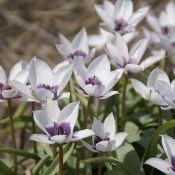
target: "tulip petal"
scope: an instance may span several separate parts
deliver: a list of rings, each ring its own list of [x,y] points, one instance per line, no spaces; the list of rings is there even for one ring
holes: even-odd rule
[[[129,20],[129,24],[133,26],[134,27],[144,19],[144,18],[147,14],[149,10],[149,7],[144,7],[139,9],[138,9],[133,15],[130,21]]]
[[[104,125],[105,132],[108,138],[109,137],[111,140],[115,135],[116,129],[116,125],[113,113],[110,113],[105,120],[103,125]]]
[[[144,99],[148,100],[148,95],[149,97],[150,92],[149,88],[146,87],[148,86],[146,86],[141,82],[135,79],[131,79],[132,85],[136,92],[141,95]]]
[[[95,118],[94,119],[92,126],[92,130],[94,131],[95,135],[101,137],[101,138],[105,138],[105,129],[103,123]]]
[[[171,165],[169,163],[158,158],[151,158],[149,159],[144,163],[151,166],[161,171],[166,174],[169,174],[171,172],[169,170]]]
[[[115,136],[115,142],[116,140],[115,147],[117,148],[121,146],[125,140],[128,135],[128,133],[124,132],[119,132],[121,133],[117,133]]]
[[[49,85],[50,84],[53,77],[53,75],[52,71],[48,65],[43,61],[34,57],[31,61],[29,69],[29,80],[33,88],[36,88],[38,85],[43,84]]]
[[[72,141],[77,141],[91,136],[95,134],[94,133],[92,130],[88,129],[86,129],[73,133],[72,139],[71,137],[70,140]]]
[[[21,94],[22,92],[22,95],[29,97],[30,101],[34,101],[38,102],[38,100],[34,97],[30,88],[26,85],[22,83],[15,81],[11,81],[10,84],[14,86]]]
[[[161,33],[161,28],[158,20],[155,16],[149,15],[148,14],[147,21],[153,30],[154,30],[159,33]]]
[[[17,96],[18,92],[18,91],[13,88],[14,89],[7,90],[3,90],[2,93],[2,97],[6,99],[12,98]]]
[[[128,21],[132,15],[133,11],[133,2],[130,0],[118,0],[115,5],[115,7],[114,16],[118,18],[116,19],[126,19],[124,20]]]
[[[50,120],[50,116],[47,116],[47,115],[46,111],[42,110],[36,110],[38,111],[33,111],[33,118],[37,126],[49,136],[49,134],[46,129],[46,127],[50,126],[51,124],[52,126],[52,121]]]
[[[156,63],[165,57],[165,55],[158,55],[156,56],[152,56],[147,58],[143,61],[142,61],[140,65],[142,66],[143,70],[144,70],[150,66]]]
[[[113,22],[112,19],[109,14],[105,11],[101,5],[95,5],[96,12],[97,12],[99,16],[102,20],[103,21],[110,26]]]
[[[98,57],[92,61],[89,65],[87,70],[88,72],[88,78],[95,76],[101,81],[104,82],[102,81],[106,80],[106,76],[107,78],[110,72],[110,63],[106,55],[102,55]]]
[[[132,48],[130,52],[131,62],[131,63],[138,64],[140,61],[148,46],[149,41],[147,39],[143,39],[139,41],[132,47]]]
[[[161,80],[166,82],[170,84],[170,82],[167,74],[162,70],[158,68],[157,68],[153,70],[150,74],[148,78],[147,85],[148,87],[152,87],[155,88],[156,86],[156,84],[157,80]]]
[[[46,102],[45,101],[47,98],[52,99],[54,98],[54,95],[50,90],[42,88],[36,88],[38,89],[33,89],[33,93],[36,98],[37,99],[42,102]]]
[[[54,144],[54,142],[48,139],[50,138],[46,135],[40,134],[32,134],[29,139],[33,141],[34,141],[46,144]]]
[[[114,95],[119,94],[119,92],[117,91],[109,91],[102,96],[103,97],[99,97],[97,98],[104,100],[102,99],[106,99]]]
[[[174,158],[175,154],[175,140],[172,138],[166,135],[163,135],[161,136],[162,140],[162,144],[165,152],[168,157],[170,162],[171,162],[173,156]]]
[[[99,151],[93,148],[93,146],[89,144],[82,140],[81,141],[86,148],[90,151],[92,152],[99,153]]]
[[[55,135],[57,136],[50,137],[50,141],[51,140],[55,143],[61,144],[65,143],[66,139],[66,135]]]
[[[143,71],[143,67],[141,65],[133,64],[127,64],[125,67],[124,72],[127,76],[128,73],[135,73],[142,72]]]
[[[71,134],[73,131],[74,127],[77,120],[79,108],[79,104],[81,104],[77,101],[75,102],[74,102],[70,104],[63,108],[63,109],[60,113],[59,117],[58,118],[58,123],[65,122],[65,123],[69,123],[71,128]]]
[[[28,64],[26,61],[21,61],[17,63],[11,68],[11,70],[9,74],[9,81],[15,80],[18,81],[20,80],[19,76],[20,76],[22,80],[23,77],[22,77],[25,72],[26,71],[23,72],[24,68],[25,70],[26,68]],[[27,70],[26,74],[27,72],[27,76],[25,78],[27,81],[28,72]],[[20,72],[22,72],[22,74],[19,75]]]
[[[57,119],[60,113],[60,109],[59,109],[57,101],[52,100],[48,98],[47,97],[45,108],[45,110],[47,114],[48,117],[49,115],[50,120],[53,122],[57,122]]]
[[[88,40],[87,33],[85,28],[82,28],[80,31],[75,37],[72,42],[73,49],[75,50],[79,50],[83,51],[87,53],[89,52]]]
[[[7,81],[6,73],[5,72],[3,68],[2,67],[1,65],[0,68],[0,83],[6,83]]]

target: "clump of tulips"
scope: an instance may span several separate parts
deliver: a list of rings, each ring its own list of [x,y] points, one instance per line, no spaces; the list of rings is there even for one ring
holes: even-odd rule
[[[48,64],[38,57],[32,58],[30,62],[20,61],[13,66],[8,76],[0,66],[0,100],[8,105],[9,118],[1,119],[0,124],[9,123],[12,143],[12,148],[6,148],[4,142],[0,148],[0,152],[5,152],[13,154],[12,165],[4,161],[3,156],[0,162],[0,174],[21,174],[21,164],[28,159],[32,159],[36,161],[31,163],[26,172],[33,175],[76,174],[94,174],[103,175],[107,174],[128,175],[147,175],[164,173],[170,175],[175,175],[175,142],[173,138],[175,133],[175,119],[173,119],[173,109],[175,109],[175,80],[170,80],[174,75],[172,62],[175,51],[175,6],[174,2],[169,2],[158,18],[150,14],[150,7],[143,7],[137,10],[133,10],[133,0],[117,0],[115,4],[107,0],[101,4],[95,5],[95,9],[102,21],[99,28],[100,34],[88,36],[85,28],[81,29],[71,41],[61,34],[56,47],[64,60],[51,69]],[[32,143],[33,150],[22,150],[17,146],[16,129],[16,123],[18,118],[23,118],[25,124],[30,123],[31,136],[26,140],[26,144]],[[136,26],[146,17],[150,28],[139,31]],[[29,108],[30,103],[32,106],[33,116],[30,116],[30,120],[26,120],[23,114],[25,108]],[[19,103],[16,113],[13,113],[13,105]],[[144,38],[137,39],[140,32],[144,33]],[[167,154],[168,160],[164,160],[163,152]],[[159,145],[160,135],[163,148]]]

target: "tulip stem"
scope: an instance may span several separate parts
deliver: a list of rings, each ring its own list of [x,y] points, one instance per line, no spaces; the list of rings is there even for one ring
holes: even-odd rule
[[[63,145],[60,144],[59,147],[59,171],[58,175],[64,175],[64,171],[63,158]]]
[[[90,97],[89,96],[88,101],[85,112],[84,117],[83,129],[86,129],[87,127],[88,116],[90,112],[90,108],[92,100],[92,97]]]
[[[14,126],[13,116],[12,111],[12,106],[11,99],[8,99],[8,103],[9,117],[11,130],[11,134],[12,140],[13,148],[16,148],[15,131]],[[13,161],[15,173],[17,170],[17,159],[16,155],[13,155]]]
[[[53,157],[53,161],[55,158],[57,153],[56,144],[53,144],[52,147]]]
[[[77,149],[76,156],[76,175],[79,175],[80,173],[80,152],[82,151]]]
[[[32,131],[34,135],[36,132],[36,128],[35,123],[33,117],[32,120]],[[37,143],[35,142],[33,142],[33,149],[34,153],[37,153]],[[35,109],[35,102],[32,102],[32,111],[36,110]]]
[[[159,107],[158,121],[158,127],[162,126],[163,122],[163,117],[161,108]]]
[[[98,167],[98,175],[102,175],[102,163],[100,163]]]
[[[124,79],[124,84],[122,93],[121,102],[121,111],[120,126],[120,130],[123,131],[124,130],[125,122],[125,108],[126,96],[126,92],[128,81],[128,79],[126,75]]]

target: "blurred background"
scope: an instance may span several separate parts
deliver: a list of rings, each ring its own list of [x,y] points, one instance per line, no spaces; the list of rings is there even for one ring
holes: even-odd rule
[[[89,35],[90,34],[98,32],[98,25],[100,21],[95,11],[94,6],[95,3],[103,3],[103,0],[37,0],[0,0],[0,25],[1,23],[0,32],[0,64],[8,71],[12,65],[18,61],[22,59],[29,61],[33,56],[37,56],[48,62],[52,66],[57,63],[62,59],[57,51],[55,47],[55,43],[59,42],[58,33],[63,33],[67,37],[72,38],[84,25],[87,29]],[[135,10],[141,6],[148,5],[152,7],[152,10],[159,12],[167,1],[153,0],[133,0]]]

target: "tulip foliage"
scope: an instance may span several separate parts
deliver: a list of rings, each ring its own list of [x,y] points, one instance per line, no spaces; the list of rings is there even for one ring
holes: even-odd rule
[[[52,67],[36,56],[32,58],[30,62],[20,61],[13,66],[8,76],[4,69],[0,66],[0,101],[7,104],[7,115],[0,119],[1,134],[9,136],[10,143],[3,141],[0,146],[0,175],[56,175],[73,174],[77,175],[86,174],[92,175],[96,174],[101,175],[151,175],[160,174],[175,175],[175,121],[174,117],[175,101],[175,70],[173,61],[175,50],[175,3],[169,2],[162,11],[159,17],[152,15],[150,7],[143,7],[135,10],[133,0],[117,0],[115,4],[108,0],[104,0],[102,4],[95,4],[94,9],[101,20],[98,34],[88,35],[84,26],[71,41],[62,34],[59,35],[59,42],[55,45],[62,57],[63,61]],[[147,20],[148,28],[142,26],[141,30],[137,30],[142,20]]]

